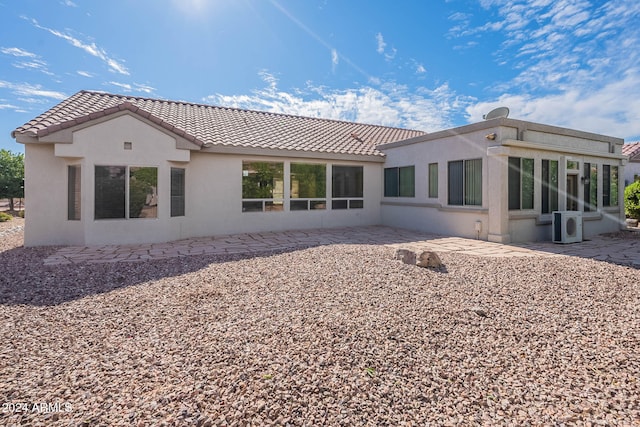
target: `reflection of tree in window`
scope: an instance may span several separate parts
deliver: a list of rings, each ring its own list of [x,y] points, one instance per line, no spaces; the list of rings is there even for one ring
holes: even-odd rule
[[[558,210],[558,160],[551,160],[543,159],[542,162],[542,196],[541,194],[542,213],[550,213]]]
[[[282,211],[284,207],[283,203],[284,193],[284,163],[268,162],[243,162],[242,195],[242,199],[264,199],[262,200],[249,201],[243,200],[242,207],[242,212]]]
[[[129,203],[126,207],[127,170],[126,166],[95,166],[95,219],[140,218],[157,218],[157,167],[129,167],[129,181],[128,185],[129,195]]]
[[[157,189],[157,168],[153,167],[130,167],[129,195],[129,218],[157,218],[157,204],[158,200]]]
[[[291,163],[291,198],[326,198],[326,166],[319,164],[307,164]]]
[[[260,199],[283,198],[284,171],[284,167],[283,163],[258,162],[243,162],[243,178],[242,182],[243,188],[243,192],[242,197],[246,199]]]
[[[290,210],[317,210],[326,208],[326,166],[322,164],[291,163],[290,168],[290,193],[291,197],[290,206]]]

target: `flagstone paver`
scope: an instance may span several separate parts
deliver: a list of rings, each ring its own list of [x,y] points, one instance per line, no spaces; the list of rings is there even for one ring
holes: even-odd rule
[[[563,245],[546,242],[515,244],[510,245],[471,239],[441,236],[408,230],[381,226],[357,227],[254,233],[221,236],[201,237],[165,243],[127,245],[73,246],[61,248],[43,261],[47,265],[82,263],[128,262],[198,255],[221,255],[263,253],[267,251],[281,251],[321,245],[340,244],[363,244],[384,245],[394,248],[406,248],[416,251],[429,250],[443,253],[454,252],[483,257],[572,256],[602,260],[640,268],[640,239],[620,239],[598,236],[588,241],[567,245]]]

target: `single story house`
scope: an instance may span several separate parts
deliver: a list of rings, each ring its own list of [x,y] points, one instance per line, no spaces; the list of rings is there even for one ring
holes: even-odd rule
[[[627,158],[622,155],[622,139],[505,118],[498,118],[435,133],[372,125],[86,91],[79,92],[12,132],[12,137],[25,145],[26,245],[88,245],[162,242],[185,238],[247,232],[382,224],[437,233],[504,242],[551,240],[552,211],[582,211],[585,236],[618,230],[624,222],[622,188],[619,182]]]
[[[624,176],[625,187],[629,185],[633,182],[640,179],[640,142],[636,142],[632,143],[624,144],[622,148],[622,154],[629,157],[628,163],[625,167],[625,171]]]

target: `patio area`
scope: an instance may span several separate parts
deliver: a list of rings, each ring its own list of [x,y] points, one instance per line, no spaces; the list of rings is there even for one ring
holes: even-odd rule
[[[240,234],[210,237],[194,238],[165,243],[129,245],[83,246],[71,246],[61,248],[44,260],[45,265],[54,265],[76,263],[99,263],[132,262],[190,256],[245,254],[256,254],[268,252],[280,252],[302,248],[338,244],[360,244],[383,245],[395,248],[405,248],[417,251],[427,250],[442,253],[455,252],[470,255],[487,257],[572,256],[599,260],[640,268],[640,232],[637,238],[620,238],[601,236],[580,243],[564,245],[550,242],[539,242],[519,244],[502,244],[478,240],[434,235],[403,229],[381,226],[357,227]]]

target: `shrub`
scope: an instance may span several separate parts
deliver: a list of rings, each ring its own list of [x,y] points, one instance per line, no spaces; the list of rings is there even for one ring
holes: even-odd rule
[[[26,211],[22,210],[18,212],[18,216],[22,218],[26,217],[25,216],[25,212]]]
[[[635,182],[626,187],[624,193],[625,209],[625,213],[627,217],[636,219],[640,220],[640,181],[635,181]]]
[[[13,217],[11,215],[4,212],[0,212],[0,222],[5,222],[11,220],[12,220]]]

